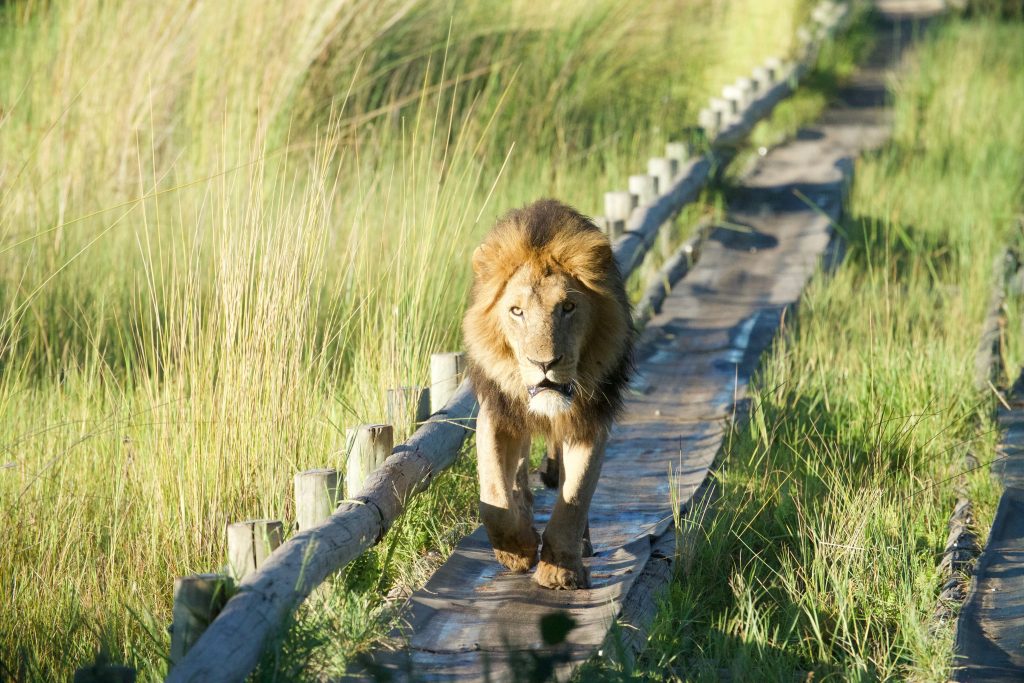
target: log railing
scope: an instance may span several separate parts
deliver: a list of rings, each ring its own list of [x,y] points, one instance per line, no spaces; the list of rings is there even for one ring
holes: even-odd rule
[[[393,448],[390,425],[365,425],[348,431],[348,455],[345,474],[329,468],[299,473],[295,478],[297,532],[282,544],[283,523],[276,520],[249,520],[228,525],[228,573],[195,575],[175,581],[169,682],[242,681],[256,666],[262,652],[299,604],[323,581],[381,540],[414,495],[428,488],[434,476],[452,465],[474,423],[477,404],[470,384],[461,380],[465,358],[457,352],[431,356],[431,388],[407,387],[389,392],[389,413],[412,412],[414,405],[421,425],[407,441]],[[663,229],[685,206],[695,201],[716,171],[728,163],[755,125],[796,88],[798,82],[815,61],[819,47],[841,27],[850,14],[848,5],[825,0],[813,10],[811,23],[799,30],[795,60],[770,59],[711,98],[689,140],[668,142],[665,156],[650,159],[646,173],[630,176],[628,190],[605,194],[605,213],[593,220],[609,234],[619,268],[628,276],[637,269]],[[698,231],[663,268],[660,281],[651,287],[640,306],[641,319],[657,309],[663,296],[656,293],[663,280],[676,281],[696,256],[704,231]]]

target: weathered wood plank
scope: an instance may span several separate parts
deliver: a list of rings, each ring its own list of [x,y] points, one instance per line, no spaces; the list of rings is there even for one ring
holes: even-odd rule
[[[899,59],[902,45],[893,45],[889,41],[907,41],[917,33],[908,29],[909,25],[942,11],[943,7],[933,4],[913,7],[882,7],[877,18],[881,25],[877,34],[886,38],[877,44],[869,66],[861,70],[849,86],[840,91],[837,104],[825,114],[825,124],[846,126],[850,132],[864,125],[870,134],[863,142],[869,147],[878,146],[887,134],[885,125],[886,113],[879,108],[880,100],[876,93],[883,92],[887,75]],[[646,643],[647,629],[655,613],[660,599],[672,578],[686,569],[673,566],[679,558],[673,556],[676,551],[685,559],[688,550],[685,546],[703,533],[700,522],[690,518],[681,535],[684,548],[676,550],[676,529],[670,528],[652,542],[651,559],[625,598],[618,620],[622,627],[611,631],[602,648],[606,656],[631,660],[640,652]],[[705,499],[683,510],[687,518],[695,507],[700,515],[705,513],[704,506],[713,504],[714,491],[710,486],[696,495]],[[837,264],[831,261],[840,259],[842,242],[834,239],[825,254],[822,266],[829,270]],[[836,167],[842,170],[845,178],[853,169],[848,163],[839,163]],[[755,73],[762,80],[770,80],[769,73]],[[728,670],[719,673],[721,680],[729,680]],[[865,92],[875,93],[874,97],[864,97]],[[847,133],[845,146],[849,147],[850,141]],[[901,25],[901,30],[894,30],[894,25]]]
[[[547,591],[534,585],[528,576],[510,574],[496,563],[482,529],[464,540],[424,588],[410,598],[403,631],[392,634],[400,649],[376,655],[375,664],[396,672],[412,669],[421,680],[482,680],[485,663],[492,680],[508,680],[518,663],[518,652],[562,658],[561,668],[568,670],[602,646],[611,620],[619,616],[624,605],[639,605],[655,594],[655,579],[666,580],[665,569],[646,571],[653,551],[665,556],[666,534],[671,535],[673,501],[687,504],[704,481],[722,441],[725,421],[733,413],[764,350],[770,345],[786,307],[795,303],[830,241],[830,222],[838,216],[854,154],[883,140],[886,128],[869,119],[817,127],[812,135],[774,151],[746,179],[729,208],[729,228],[716,227],[704,241],[702,258],[663,302],[661,313],[651,318],[637,365],[646,393],[630,396],[625,416],[613,429],[600,484],[591,509],[591,537],[596,553],[588,562],[594,580],[592,589],[565,593]],[[566,644],[548,648],[541,640],[538,624],[541,617],[561,609],[579,622]],[[546,492],[537,497],[537,525],[546,522],[552,495]]]
[[[957,655],[955,681],[1024,681],[1024,397],[1018,393],[1011,401],[1011,409],[1000,408],[998,416],[999,425],[1004,434],[1000,452],[1004,459],[992,467],[1005,485],[985,547],[974,569],[969,592],[958,619],[955,650]]]
[[[464,384],[441,413],[436,414],[404,444],[399,445],[379,469],[370,475],[363,489],[352,502],[343,503],[324,524],[300,531],[271,555],[260,570],[249,575],[239,584],[239,590],[181,662],[171,670],[167,681],[225,682],[239,680],[255,667],[267,639],[306,596],[329,575],[350,562],[377,542],[402,511],[408,499],[428,486],[434,474],[448,467],[458,454],[472,419],[448,419],[449,414],[464,416],[475,414],[476,401],[468,384]]]

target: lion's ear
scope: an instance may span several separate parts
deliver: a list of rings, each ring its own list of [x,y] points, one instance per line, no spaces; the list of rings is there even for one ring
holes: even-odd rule
[[[483,244],[476,247],[472,255],[472,267],[474,272],[477,276],[481,276],[486,272],[489,259]]]

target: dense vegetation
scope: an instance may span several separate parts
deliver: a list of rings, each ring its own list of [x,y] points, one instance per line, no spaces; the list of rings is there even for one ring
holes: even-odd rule
[[[289,484],[294,471],[339,464],[343,428],[383,417],[382,387],[424,382],[428,353],[457,347],[469,249],[498,212],[538,196],[556,195],[587,210],[693,120],[704,96],[772,54],[784,53],[807,6],[802,0],[551,1],[325,0],[154,3],[141,0],[20,1],[0,5],[0,470],[0,507],[10,530],[0,551],[0,675],[59,680],[103,647],[113,659],[136,664],[146,680],[162,676],[172,577],[222,565],[225,521],[255,517],[292,518]],[[475,495],[469,459],[411,512],[380,549],[354,566],[318,621],[296,630],[284,653],[332,639],[322,657],[273,657],[266,671],[290,678],[289,662],[328,669],[381,628],[381,595],[413,583],[468,527]]]
[[[0,551],[0,678],[63,679],[97,652],[137,665],[145,681],[163,677],[172,577],[222,566],[224,522],[245,517],[292,517],[291,474],[311,466],[341,465],[344,427],[383,418],[382,387],[425,381],[428,353],[458,346],[469,250],[497,213],[540,195],[557,195],[587,211],[693,120],[704,96],[770,54],[784,52],[808,4],[800,0],[674,0],[660,3],[413,0],[177,3],[24,0],[0,5],[0,505],[9,533]],[[1015,221],[1024,199],[1024,52],[1024,25],[987,17],[936,25],[893,88],[896,122],[892,144],[859,162],[843,232],[849,253],[837,271],[815,279],[754,384],[751,421],[735,430],[724,453],[716,509],[694,516],[680,572],[635,670],[601,669],[607,678],[794,680],[947,679],[951,629],[931,630],[940,554],[956,490],[966,487],[986,529],[997,493],[985,469],[964,475],[966,451],[985,463],[994,456],[993,393],[971,389],[975,346],[1000,249],[1024,246]],[[261,678],[286,680],[330,674],[391,624],[388,599],[416,586],[473,523],[476,479],[468,456],[415,503],[386,539],[317,596],[261,665]],[[768,145],[823,107],[833,80],[848,72],[850,51],[823,65],[808,88],[754,136]],[[1004,383],[1024,360],[1018,336],[1009,334]],[[1010,299],[1010,332],[1020,324],[1019,301]]]
[[[946,541],[948,519],[960,489],[974,501],[981,536],[988,530],[998,493],[987,468],[969,469],[967,452],[986,464],[995,459],[994,391],[973,389],[975,355],[994,279],[993,260],[1003,249],[1024,247],[1019,218],[1024,198],[1024,122],[1018,114],[1024,104],[1024,52],[1004,48],[1024,43],[1024,23],[1000,23],[982,18],[942,23],[924,40],[893,87],[896,128],[890,145],[858,162],[847,217],[839,227],[849,249],[839,270],[816,278],[755,382],[750,423],[735,430],[716,480],[721,496],[713,510],[693,515],[680,575],[659,616],[650,646],[634,675],[669,680],[911,680],[948,681],[951,670],[952,624],[936,626],[932,620],[941,581],[937,566]],[[1022,361],[1019,292],[1008,301],[1002,386],[1011,383]],[[624,673],[608,669],[609,679]]]

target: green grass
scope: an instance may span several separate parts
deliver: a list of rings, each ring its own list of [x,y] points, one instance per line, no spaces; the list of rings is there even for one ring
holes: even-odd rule
[[[812,281],[753,385],[750,422],[737,428],[727,443],[716,482],[720,494],[713,511],[699,518],[695,541],[658,615],[648,648],[634,670],[603,669],[606,677],[696,681],[733,680],[948,680],[951,670],[952,626],[932,631],[931,619],[941,581],[937,571],[957,490],[965,489],[975,504],[981,537],[987,532],[999,492],[986,469],[965,473],[968,450],[985,463],[995,455],[994,394],[973,389],[973,361],[993,279],[992,258],[1007,246],[1020,250],[1022,236],[1015,222],[1024,200],[1024,124],[1017,114],[1024,106],[1024,53],[1004,48],[1024,41],[1024,25],[980,20],[942,24],[919,48],[909,68],[895,83],[895,131],[890,145],[858,162],[848,213],[840,228],[849,249],[836,273]],[[1020,300],[1010,299],[1004,386],[1020,365]]]
[[[642,5],[621,0],[533,2],[423,0],[167,3],[132,0],[20,1],[0,6],[0,508],[10,529],[0,556],[0,676],[39,680],[65,679],[97,651],[137,666],[144,681],[164,674],[172,579],[223,565],[225,522],[253,517],[292,518],[291,475],[310,466],[341,465],[344,427],[382,419],[384,387],[425,382],[429,353],[458,347],[470,249],[499,212],[540,196],[557,195],[588,212],[693,120],[703,98],[774,53],[785,52],[808,1],[688,0]],[[466,457],[414,506],[383,544],[337,579],[320,617],[307,613],[262,668],[269,678],[328,672],[388,626],[386,592],[418,583],[472,521],[475,493],[472,458]]]

